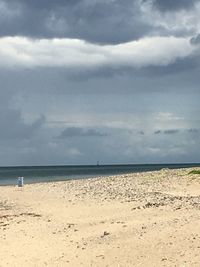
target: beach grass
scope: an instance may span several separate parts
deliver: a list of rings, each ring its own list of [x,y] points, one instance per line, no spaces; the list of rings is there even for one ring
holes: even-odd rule
[[[190,174],[195,174],[200,175],[200,170],[193,170],[188,173]]]

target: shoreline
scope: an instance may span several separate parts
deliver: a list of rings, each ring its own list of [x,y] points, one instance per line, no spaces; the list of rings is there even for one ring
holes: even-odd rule
[[[200,236],[199,231],[200,223],[200,175],[187,175],[191,170],[200,168],[164,169],[158,171],[133,173],[85,179],[43,183],[27,184],[21,188],[14,186],[0,186],[0,233],[1,239],[0,266],[62,266],[79,266],[110,267],[153,266],[198,266],[200,259]]]
[[[200,169],[200,165],[198,164],[197,166],[193,167],[172,168],[163,168],[156,170],[137,171],[133,172],[124,172],[117,174],[116,173],[110,174],[100,174],[92,175],[94,174],[88,175],[80,175],[80,176],[67,178],[67,176],[66,174],[66,178],[64,178],[60,180],[56,178],[53,179],[48,181],[35,181],[30,182],[31,178],[29,178],[28,177],[26,181],[26,177],[24,177],[24,184],[26,185],[30,185],[48,183],[67,182],[69,181],[82,180],[92,179],[108,177],[119,176],[128,175],[132,175],[140,173],[140,174],[147,173],[158,172],[164,170],[179,170],[192,169],[190,170],[196,169]],[[16,183],[10,184],[1,184],[0,182],[0,188],[6,186],[14,186],[14,188],[17,184],[17,177],[15,180]],[[140,164],[141,166],[143,165],[141,164]],[[32,178],[32,179],[36,179],[34,178]],[[176,165],[178,164],[173,164]],[[150,163],[149,165],[151,165]],[[108,164],[107,166],[109,166]],[[120,164],[119,166],[121,166]],[[128,166],[127,164],[126,166]]]

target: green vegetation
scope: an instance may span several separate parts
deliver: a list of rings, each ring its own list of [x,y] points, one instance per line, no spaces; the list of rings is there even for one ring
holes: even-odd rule
[[[190,174],[196,174],[200,175],[200,170],[193,170],[188,173]]]

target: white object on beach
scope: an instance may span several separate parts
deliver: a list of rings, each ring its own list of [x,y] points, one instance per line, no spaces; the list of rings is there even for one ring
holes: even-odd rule
[[[23,187],[24,181],[24,177],[18,177],[18,187]]]

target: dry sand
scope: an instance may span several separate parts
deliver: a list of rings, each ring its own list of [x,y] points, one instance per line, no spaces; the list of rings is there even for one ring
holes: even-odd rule
[[[72,267],[87,266],[115,267],[144,266],[200,266],[200,176],[187,174],[192,169],[171,170],[165,169],[157,172],[139,173],[83,180],[26,185],[22,189],[15,186],[0,187],[0,266],[15,266],[19,267],[28,266],[68,266]]]

